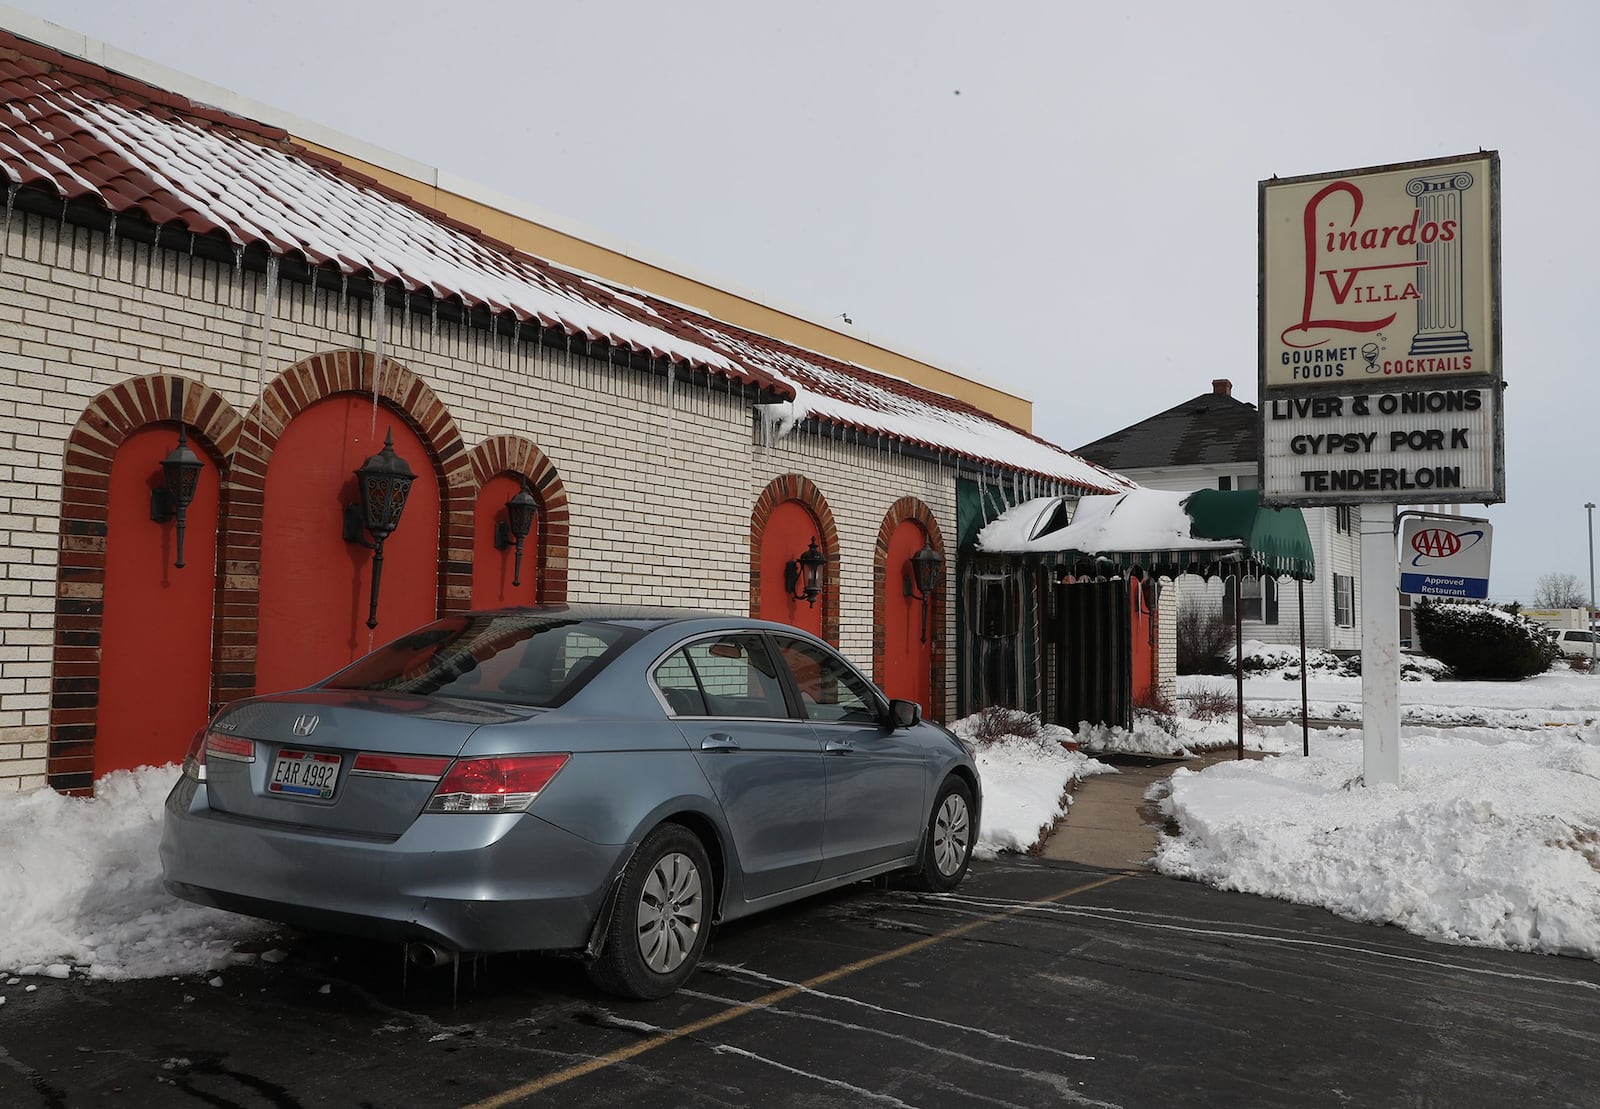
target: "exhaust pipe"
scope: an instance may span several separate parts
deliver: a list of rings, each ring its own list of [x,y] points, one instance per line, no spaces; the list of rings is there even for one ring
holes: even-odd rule
[[[408,962],[412,965],[427,968],[435,968],[444,966],[453,962],[455,958],[455,954],[428,942],[414,942],[407,945],[406,954]]]

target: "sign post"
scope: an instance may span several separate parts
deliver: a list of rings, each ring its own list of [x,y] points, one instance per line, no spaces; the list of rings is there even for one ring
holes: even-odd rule
[[[1361,505],[1363,719],[1366,784],[1398,783],[1399,563],[1395,525],[1398,504],[1496,503],[1505,500],[1500,318],[1499,157],[1494,151],[1465,156],[1260,182],[1259,372],[1261,428],[1259,487],[1267,507]]]

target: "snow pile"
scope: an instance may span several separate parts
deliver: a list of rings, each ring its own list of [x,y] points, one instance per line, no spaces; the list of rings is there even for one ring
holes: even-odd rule
[[[0,970],[65,978],[72,969],[97,978],[134,978],[215,969],[241,960],[232,945],[262,929],[257,921],[175,900],[162,887],[158,848],[163,802],[179,771],[171,766],[112,773],[99,781],[95,799],[71,798],[46,789],[0,798],[0,925]]]
[[[1283,756],[1219,763],[1199,773],[1177,768],[1163,802],[1182,834],[1163,841],[1155,861],[1160,872],[1325,908],[1358,920],[1395,923],[1433,939],[1600,959],[1600,679],[1560,671],[1515,683],[1425,682],[1401,687],[1405,718],[1451,717],[1449,728],[1407,726],[1401,743],[1401,786],[1362,787],[1361,732],[1339,728],[1311,732],[1312,758],[1302,757],[1298,725],[1246,726],[1247,747]],[[157,851],[163,799],[178,771],[169,766],[107,776],[94,800],[67,798],[47,790],[0,796],[0,970],[39,976],[121,978],[215,971],[257,957],[237,951],[270,931],[268,924],[179,902],[163,892]],[[1083,726],[1077,735],[1024,712],[992,709],[957,722],[952,729],[975,748],[984,794],[976,854],[1031,850],[1067,811],[1071,783],[1113,769],[1082,754],[1078,745],[1135,754],[1232,746],[1238,734],[1234,716],[1143,720],[1132,730]],[[1275,678],[1246,678],[1248,711],[1265,717],[1299,710],[1298,690]],[[1343,709],[1359,715],[1359,678],[1318,676],[1312,682],[1313,716]],[[1217,678],[1182,678],[1179,703],[1209,689]]]
[[[1078,741],[1082,749],[1099,754],[1132,754],[1156,756],[1186,757],[1191,753],[1186,742],[1151,718],[1142,714],[1137,716],[1130,731],[1114,725],[1092,724],[1086,721],[1080,723],[1077,733]]]
[[[1352,920],[1393,923],[1425,937],[1495,947],[1600,958],[1600,750],[1581,735],[1550,733],[1536,741],[1492,731],[1481,737],[1408,732],[1402,738],[1402,785],[1363,787],[1361,735],[1342,731],[1317,735],[1312,758],[1288,757],[1217,764],[1198,774],[1176,770],[1164,806],[1183,829],[1180,836],[1163,840],[1155,859],[1158,871],[1219,886],[1325,907]]]
[[[1040,722],[1037,716],[1013,710],[991,709],[953,722],[950,730],[974,747],[983,793],[981,823],[974,853],[978,858],[992,858],[1002,851],[1027,852],[1041,842],[1071,805],[1066,790],[1075,781],[1100,773],[1115,773],[1115,769],[1068,748],[1074,739],[1072,731]]]

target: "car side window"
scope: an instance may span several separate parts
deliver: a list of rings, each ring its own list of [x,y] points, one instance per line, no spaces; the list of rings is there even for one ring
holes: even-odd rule
[[[761,636],[748,634],[728,634],[688,643],[665,658],[654,673],[654,680],[675,715],[751,718],[787,718],[789,714],[777,668]]]
[[[777,640],[780,654],[794,677],[807,718],[814,721],[859,724],[880,723],[880,702],[871,685],[849,668],[842,659],[825,648],[809,642],[779,636]]]

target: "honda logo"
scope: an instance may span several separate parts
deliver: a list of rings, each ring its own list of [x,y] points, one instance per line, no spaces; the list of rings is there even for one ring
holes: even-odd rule
[[[296,737],[309,737],[316,729],[319,723],[319,716],[312,714],[307,714],[297,717],[293,724],[292,731]]]

